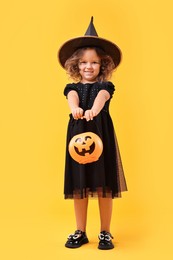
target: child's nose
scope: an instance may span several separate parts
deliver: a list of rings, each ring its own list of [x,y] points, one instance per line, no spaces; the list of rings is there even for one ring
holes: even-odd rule
[[[92,65],[89,61],[86,65],[87,68],[91,68],[92,66]]]

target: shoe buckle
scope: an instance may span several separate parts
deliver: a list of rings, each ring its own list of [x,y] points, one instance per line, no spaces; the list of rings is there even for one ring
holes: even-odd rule
[[[78,239],[81,235],[82,234],[72,233],[74,234],[70,234],[68,237],[68,239],[73,239],[74,240]]]
[[[99,238],[100,240],[104,240],[104,236],[105,237],[103,234],[99,234]]]
[[[75,234],[74,236],[73,234],[73,238],[74,240],[78,239],[81,235],[79,234]]]
[[[100,233],[99,235],[99,239],[102,240],[111,241],[111,236],[108,234],[104,234]]]
[[[106,241],[110,241],[111,239],[110,235],[105,235],[105,239]]]

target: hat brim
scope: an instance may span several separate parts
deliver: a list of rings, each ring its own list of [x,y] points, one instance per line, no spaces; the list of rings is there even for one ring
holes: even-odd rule
[[[106,39],[95,36],[84,36],[82,37],[78,37],[70,40],[64,43],[59,50],[58,54],[58,58],[61,65],[64,67],[66,60],[70,58],[77,49],[85,47],[99,47],[104,50],[106,54],[107,54],[112,58],[116,68],[119,64],[121,60],[121,52],[118,46],[113,43],[110,41],[106,40]]]

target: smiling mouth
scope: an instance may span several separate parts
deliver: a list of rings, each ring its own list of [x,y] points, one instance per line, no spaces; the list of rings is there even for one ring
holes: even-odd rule
[[[85,71],[85,74],[93,74],[93,72],[87,71]]]
[[[74,146],[74,148],[77,154],[81,156],[85,156],[86,154],[87,153],[92,154],[94,152],[95,148],[95,142],[93,142],[91,146],[90,146],[88,150],[87,150],[84,148],[82,148],[82,152],[81,150],[80,152],[78,148]]]

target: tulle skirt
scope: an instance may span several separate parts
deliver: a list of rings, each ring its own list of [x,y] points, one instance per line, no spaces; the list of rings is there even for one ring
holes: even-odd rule
[[[127,187],[123,169],[123,167],[119,149],[117,140],[113,125],[112,120],[109,113],[102,110],[97,117],[92,120],[87,122],[85,119],[74,120],[70,113],[70,118],[67,131],[66,152],[65,170],[64,187],[64,193],[65,199],[74,199],[72,198],[80,199],[88,197],[95,197],[112,198],[121,197],[121,192],[127,191]],[[72,158],[69,153],[68,148],[69,143],[72,137],[83,132],[93,132],[100,136],[102,140],[103,144],[103,151],[98,161],[86,164],[80,164],[74,160]]]

